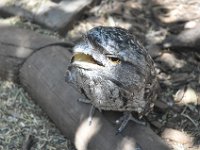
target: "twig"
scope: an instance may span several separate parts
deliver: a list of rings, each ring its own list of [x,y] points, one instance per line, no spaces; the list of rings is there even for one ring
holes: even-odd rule
[[[198,124],[196,123],[195,122],[191,117],[183,113],[186,111],[187,107],[186,105],[184,109],[181,113],[181,115],[185,117],[193,123],[196,128],[198,127]]]

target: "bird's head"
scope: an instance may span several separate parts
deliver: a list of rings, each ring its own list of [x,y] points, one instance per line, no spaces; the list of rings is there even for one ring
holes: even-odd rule
[[[137,84],[137,82],[144,82],[145,75],[150,72],[149,63],[152,63],[151,58],[146,58],[150,56],[148,56],[146,51],[141,45],[135,38],[132,34],[131,34],[125,29],[117,27],[106,27],[100,26],[92,29],[87,32],[84,36],[82,41],[74,47],[74,51],[69,68],[74,68],[82,70],[85,72],[90,72],[91,76],[96,75],[108,78],[111,78],[118,81],[122,83],[133,83]]]

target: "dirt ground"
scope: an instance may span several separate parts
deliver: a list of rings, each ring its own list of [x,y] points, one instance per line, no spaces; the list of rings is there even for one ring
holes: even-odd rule
[[[161,88],[159,102],[156,103],[154,111],[146,118],[152,129],[168,143],[172,149],[179,150],[191,149],[200,149],[200,109],[199,105],[200,101],[200,56],[198,44],[199,41],[192,41],[193,36],[190,37],[191,41],[189,45],[178,42],[170,42],[170,39],[180,37],[184,40],[185,32],[195,29],[200,22],[200,16],[199,12],[200,2],[197,0],[185,1],[187,0],[167,0],[163,1],[159,0],[122,0],[118,1],[104,0],[101,4],[82,14],[82,19],[73,26],[73,29],[68,32],[66,36],[62,37],[56,33],[23,19],[18,17],[2,18],[1,21],[38,32],[61,39],[75,43],[79,40],[83,33],[95,26],[99,25],[110,26],[120,26],[127,29],[137,37],[144,45],[148,50],[155,62],[156,69]],[[34,146],[35,149],[68,149],[72,149],[70,142],[65,139],[43,113],[38,106],[37,106],[25,96],[23,89],[12,83],[6,82],[0,82],[1,91],[0,100],[0,117],[4,119],[0,124],[0,149],[9,149],[13,147],[17,149],[23,144],[24,139],[32,130],[36,140]],[[20,126],[27,126],[26,131],[22,132]],[[15,116],[11,115],[14,107],[16,105]],[[18,139],[14,143],[10,142],[14,139]],[[6,128],[5,125],[9,125],[10,129]],[[13,100],[17,100],[15,104]],[[200,39],[200,33],[198,39]]]

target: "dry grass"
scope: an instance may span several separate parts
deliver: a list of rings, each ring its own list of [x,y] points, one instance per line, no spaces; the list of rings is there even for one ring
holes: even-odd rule
[[[0,150],[5,150],[16,149],[14,150],[22,149],[23,145],[27,143],[26,138],[29,134],[33,137],[32,142],[33,142],[32,149],[37,150],[43,150],[41,149],[49,150],[53,150],[62,149],[69,150],[73,149],[69,141],[65,138],[63,136],[55,126],[42,111],[37,105],[33,103],[21,87],[11,82],[4,81],[0,81]]]

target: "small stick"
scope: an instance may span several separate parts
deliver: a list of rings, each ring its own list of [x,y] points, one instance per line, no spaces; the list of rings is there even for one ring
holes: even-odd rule
[[[186,105],[184,109],[181,114],[181,115],[185,117],[193,123],[196,128],[198,127],[198,124],[196,123],[195,122],[191,117],[183,113],[186,111],[187,107]]]

